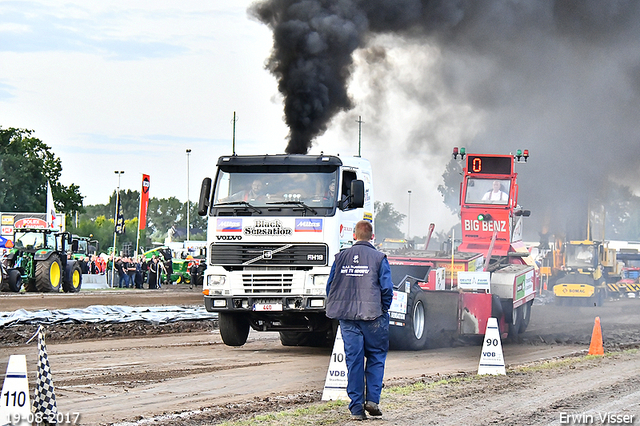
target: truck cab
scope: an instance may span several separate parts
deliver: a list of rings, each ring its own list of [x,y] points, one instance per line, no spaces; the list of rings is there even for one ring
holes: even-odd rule
[[[325,315],[325,289],[334,255],[353,244],[355,224],[360,220],[373,220],[373,191],[372,172],[369,162],[359,157],[342,157],[327,155],[286,155],[234,156],[219,157],[215,178],[204,178],[199,201],[199,214],[208,218],[207,233],[207,268],[204,273],[203,290],[206,310],[218,313],[221,336],[226,345],[241,347],[246,341],[250,328],[259,331],[278,331],[283,345],[328,344],[332,342],[333,327]]]

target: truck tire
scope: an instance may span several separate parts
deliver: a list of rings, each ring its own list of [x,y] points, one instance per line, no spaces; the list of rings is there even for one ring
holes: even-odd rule
[[[284,346],[297,346],[320,347],[326,347],[326,333],[318,332],[300,332],[282,331],[279,332],[281,344]]]
[[[407,299],[407,312],[404,327],[392,327],[396,330],[390,333],[390,346],[395,349],[408,350],[419,350],[423,349],[427,346],[426,309],[426,297],[424,291],[415,283]]]
[[[62,271],[60,259],[55,255],[51,255],[48,259],[36,262],[35,283],[38,292],[59,292],[62,279]]]
[[[306,346],[308,340],[308,336],[312,333],[308,332],[298,332],[280,331],[279,335],[282,346]]]
[[[519,329],[519,334],[521,334],[525,332],[528,325],[530,321],[532,307],[533,301],[531,300],[521,306],[522,312],[522,320]]]
[[[65,279],[63,283],[63,291],[69,293],[74,293],[80,291],[82,283],[82,274],[81,269],[78,263],[69,261],[67,265],[65,275]]]
[[[512,310],[510,321],[508,323],[508,338],[513,342],[519,342],[519,335],[518,337],[523,320],[523,311],[520,306]]]
[[[339,322],[336,320],[331,320],[328,329],[320,331],[307,332],[285,331],[280,331],[279,333],[281,344],[284,346],[296,346],[319,347],[333,347]]]
[[[218,321],[221,337],[224,343],[229,346],[241,346],[246,343],[250,328],[249,322],[245,316],[241,314],[221,312],[218,315]]]

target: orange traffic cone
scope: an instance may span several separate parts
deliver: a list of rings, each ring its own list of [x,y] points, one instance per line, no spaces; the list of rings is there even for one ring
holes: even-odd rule
[[[591,355],[604,355],[602,333],[601,329],[600,318],[596,316],[595,320],[591,341],[588,354]]]

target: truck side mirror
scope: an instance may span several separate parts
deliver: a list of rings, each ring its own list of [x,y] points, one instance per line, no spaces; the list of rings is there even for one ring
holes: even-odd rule
[[[351,183],[351,200],[349,204],[351,208],[360,208],[364,206],[364,198],[365,194],[364,183],[362,180],[352,180]]]
[[[209,210],[210,204],[211,185],[212,181],[211,178],[206,177],[202,182],[199,200],[198,209],[198,216],[206,216]]]
[[[78,252],[78,247],[79,245],[78,240],[73,240],[71,243],[72,250],[74,253]]]

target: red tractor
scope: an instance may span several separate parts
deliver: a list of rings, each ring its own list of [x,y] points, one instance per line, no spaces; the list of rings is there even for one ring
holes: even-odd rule
[[[539,269],[522,241],[522,221],[531,213],[518,205],[518,186],[516,182],[515,163],[528,160],[528,150],[512,155],[465,154],[464,149],[454,148],[453,157],[466,159],[460,193],[462,242],[458,248],[447,252],[436,252],[412,250],[388,256],[394,283],[394,301],[390,310],[390,341],[393,348],[418,350],[440,341],[460,336],[484,336],[489,317],[497,318],[501,335],[515,340],[527,329],[534,297],[539,291]]]

